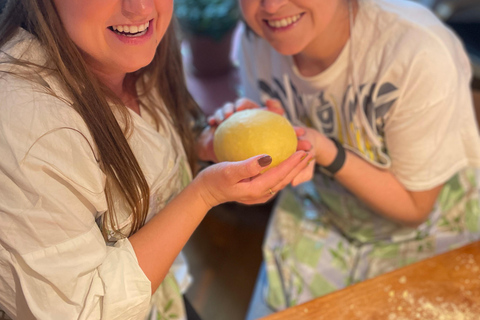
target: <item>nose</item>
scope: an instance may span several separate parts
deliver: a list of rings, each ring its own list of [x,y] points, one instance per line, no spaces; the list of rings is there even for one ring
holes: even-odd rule
[[[123,15],[133,21],[140,21],[145,19],[149,17],[151,13],[154,9],[154,0],[123,0],[122,5],[122,11]]]
[[[288,1],[289,0],[261,0],[261,5],[266,12],[270,13],[274,13],[280,8],[285,5]]]

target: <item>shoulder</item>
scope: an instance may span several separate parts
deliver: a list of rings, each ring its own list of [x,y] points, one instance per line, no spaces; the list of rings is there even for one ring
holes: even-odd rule
[[[8,76],[0,79],[0,155],[0,171],[6,174],[0,174],[0,180],[7,180],[20,186],[14,190],[18,193],[21,188],[26,188],[33,194],[48,194],[53,197],[60,196],[76,202],[71,193],[62,191],[64,187],[73,188],[75,194],[81,194],[97,204],[102,202],[101,195],[103,191],[105,178],[99,162],[99,158],[96,146],[85,123],[79,114],[66,102],[45,91],[41,86],[29,80]]]
[[[66,102],[45,91],[43,87],[31,81],[10,75],[0,80],[0,153],[0,172],[6,172],[12,181],[29,184],[43,183],[52,177],[58,182],[70,185],[80,192],[95,195],[100,195],[104,185],[104,175],[99,162],[99,157],[96,145],[85,123],[79,114]],[[54,187],[43,185],[46,191]],[[0,174],[0,180],[6,178]]]
[[[403,58],[407,60],[416,59],[423,59],[435,62],[436,59],[441,59],[443,63],[452,63],[456,66],[459,61],[462,68],[467,67],[468,63],[462,43],[454,33],[427,8],[413,1],[401,0],[360,0],[364,6],[362,14],[365,19],[363,28],[371,28],[373,31],[369,34],[375,34],[375,42],[379,45],[383,45],[383,50],[395,56],[399,59]],[[378,51],[381,47],[376,47]]]
[[[393,75],[399,83],[408,86],[413,83],[418,86],[422,82],[443,95],[450,90],[458,83],[469,82],[471,75],[471,69],[468,57],[461,42],[453,32],[445,25],[427,8],[412,1],[400,0],[361,0],[362,8],[362,19],[360,26],[363,35],[367,35],[370,39],[365,45],[365,58],[374,60],[378,66],[380,73]]]
[[[19,67],[7,62],[11,58],[18,59],[23,61],[40,65],[44,65],[47,60],[47,55],[45,50],[35,36],[21,28],[18,28],[13,35],[0,49],[0,71],[8,71]]]
[[[391,27],[405,26],[409,25],[414,27],[423,28],[430,28],[438,26],[443,26],[442,22],[436,17],[430,9],[414,1],[408,0],[360,0],[360,9],[365,16],[377,23],[383,23],[385,27],[387,24]]]
[[[68,102],[61,98],[62,93],[55,92],[50,88],[35,81],[13,74],[1,74],[0,79],[0,136],[2,136],[0,149],[6,148],[16,152],[16,156],[20,158],[35,144],[48,136],[49,140],[53,136],[72,139],[80,146],[84,145],[88,151],[92,152],[93,140],[85,123],[81,117]],[[55,134],[64,129],[74,134],[67,137]]]
[[[66,100],[66,95],[57,84],[58,82],[53,73],[41,72],[35,66],[42,66],[46,64],[47,58],[45,51],[36,38],[31,34],[19,28],[12,37],[0,50],[0,111],[0,133],[5,137],[4,142],[15,144],[16,149],[28,150],[40,137],[63,128],[69,128],[76,132],[82,133],[79,137],[85,137],[89,136],[87,127],[80,115],[73,108],[70,102]],[[17,65],[9,62],[11,58],[19,60],[21,64]]]

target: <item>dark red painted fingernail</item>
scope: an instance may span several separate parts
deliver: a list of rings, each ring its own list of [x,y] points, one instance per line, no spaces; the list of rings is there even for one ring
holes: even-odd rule
[[[265,167],[271,164],[272,160],[271,156],[267,155],[262,157],[257,160],[259,164],[261,167]]]

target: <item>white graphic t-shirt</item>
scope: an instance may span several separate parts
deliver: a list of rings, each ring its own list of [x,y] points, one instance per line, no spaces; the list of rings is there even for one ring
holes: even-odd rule
[[[244,26],[238,53],[241,78],[245,96],[263,104],[267,99],[274,98],[281,101],[288,117],[293,123],[312,127],[328,136],[337,138],[345,147],[379,168],[390,170],[407,189],[413,191],[428,190],[445,182],[436,205],[428,220],[417,229],[406,228],[376,214],[340,184],[318,173],[313,184],[306,184],[294,190],[287,190],[279,199],[265,239],[265,258],[269,283],[266,300],[276,309],[295,304],[389,270],[469,241],[478,235],[479,225],[478,197],[476,172],[471,168],[480,166],[480,142],[470,91],[471,67],[460,40],[425,8],[413,2],[400,0],[360,0],[351,37],[337,59],[328,69],[313,77],[304,77],[298,71],[292,57],[279,54],[265,41]],[[408,252],[408,257],[400,261],[384,254],[393,252],[392,245],[398,255]],[[428,241],[429,245],[419,245],[413,241]],[[380,244],[388,249],[376,250]]]

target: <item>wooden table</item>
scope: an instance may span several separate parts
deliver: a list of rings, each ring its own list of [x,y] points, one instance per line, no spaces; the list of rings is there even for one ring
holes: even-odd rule
[[[298,319],[331,320],[352,319],[407,320],[480,320],[480,242],[476,242],[460,248],[411,265],[346,288],[297,306],[288,309],[263,318],[263,320],[294,320]]]

